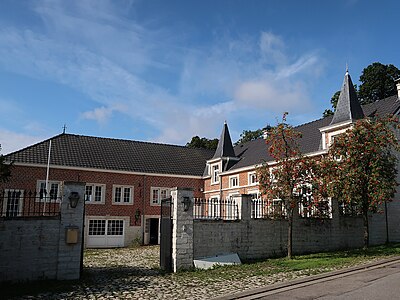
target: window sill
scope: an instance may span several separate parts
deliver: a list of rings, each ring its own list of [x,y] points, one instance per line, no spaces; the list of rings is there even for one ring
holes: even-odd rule
[[[105,201],[85,201],[85,206],[86,204],[95,205],[104,205],[105,203]]]

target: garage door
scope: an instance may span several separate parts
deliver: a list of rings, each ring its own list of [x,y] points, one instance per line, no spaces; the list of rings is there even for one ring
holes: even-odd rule
[[[89,248],[97,248],[120,247],[124,247],[124,220],[112,219],[113,220],[101,219],[89,219],[89,227],[86,245]]]

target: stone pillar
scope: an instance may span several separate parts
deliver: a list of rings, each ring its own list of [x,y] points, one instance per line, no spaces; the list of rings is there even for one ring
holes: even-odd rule
[[[84,204],[85,183],[79,182],[65,182],[63,192],[61,205],[60,236],[58,251],[57,278],[59,280],[75,280],[80,278],[81,263],[83,247],[82,246],[84,230]],[[71,193],[79,196],[79,199],[75,208],[71,207],[70,200]]]
[[[236,201],[240,199],[240,201],[238,201],[239,209],[239,219],[243,220],[241,221],[246,221],[251,219],[251,206],[252,200],[251,202],[252,196],[247,194],[243,194],[239,196],[241,197],[234,198]]]
[[[193,189],[176,188],[171,191],[172,200],[173,218],[172,241],[172,266],[173,272],[183,269],[190,269],[193,265],[193,206],[194,202],[193,197]],[[184,202],[185,197],[189,202],[189,208],[186,212],[184,209]]]

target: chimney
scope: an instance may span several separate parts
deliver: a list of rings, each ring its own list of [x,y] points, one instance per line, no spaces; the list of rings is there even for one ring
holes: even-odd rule
[[[267,139],[268,135],[268,130],[263,130],[262,136],[264,140]]]
[[[395,81],[397,89],[398,100],[400,100],[400,78],[396,79]]]

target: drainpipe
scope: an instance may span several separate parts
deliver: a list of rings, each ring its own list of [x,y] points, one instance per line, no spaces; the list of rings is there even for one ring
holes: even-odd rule
[[[223,176],[219,175],[220,189],[220,201],[222,201],[222,177]],[[221,172],[222,174],[223,166],[223,159],[221,159]],[[229,162],[229,157],[228,160]]]
[[[141,224],[142,230],[142,245],[144,245],[145,239],[145,218],[146,204],[145,200],[146,190],[146,175],[143,175],[143,185],[142,204],[142,220]]]

